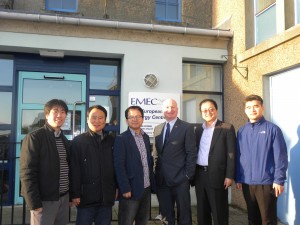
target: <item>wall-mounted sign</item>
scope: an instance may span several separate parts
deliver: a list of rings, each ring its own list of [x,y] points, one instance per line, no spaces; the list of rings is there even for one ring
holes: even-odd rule
[[[153,133],[154,127],[161,123],[165,122],[165,121],[162,109],[162,104],[164,100],[171,98],[177,101],[179,111],[178,112],[178,117],[180,117],[180,94],[176,93],[166,93],[138,92],[130,92],[129,95],[128,106],[136,105],[141,107],[144,111],[144,122],[142,128],[150,137],[153,137]]]

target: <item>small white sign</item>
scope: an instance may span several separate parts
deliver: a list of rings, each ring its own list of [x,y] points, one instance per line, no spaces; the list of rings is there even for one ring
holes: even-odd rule
[[[180,94],[176,93],[163,93],[143,92],[130,92],[129,95],[128,106],[130,106],[134,105],[139,106],[144,110],[144,122],[142,128],[150,137],[153,137],[153,133],[154,127],[161,123],[165,122],[165,121],[162,109],[162,103],[167,99],[171,98],[175,100],[177,102],[178,106],[178,117],[180,117]]]

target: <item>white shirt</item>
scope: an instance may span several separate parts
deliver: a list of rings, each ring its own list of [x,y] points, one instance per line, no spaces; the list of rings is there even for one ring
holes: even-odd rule
[[[203,132],[200,141],[198,153],[197,164],[203,166],[208,166],[208,159],[211,143],[214,130],[217,119],[212,123],[213,124],[209,127],[206,127],[206,123],[203,123],[202,128],[203,126]]]

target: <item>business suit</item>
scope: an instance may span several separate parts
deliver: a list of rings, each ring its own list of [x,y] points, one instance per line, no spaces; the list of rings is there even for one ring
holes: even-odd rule
[[[217,120],[213,132],[208,155],[208,165],[201,165],[209,167],[205,168],[197,166],[195,178],[195,182],[197,199],[197,206],[198,224],[203,224],[207,225],[212,224],[211,219],[211,214],[213,215],[214,225],[228,225],[228,189],[225,190],[224,183],[225,178],[234,179],[235,173],[235,149],[236,137],[234,127],[230,124]],[[197,149],[199,150],[200,142],[204,129],[201,123],[196,129],[195,132]]]
[[[146,188],[144,186],[144,171],[140,152],[133,135],[132,130],[128,129],[128,130],[117,136],[115,140],[114,147],[114,164],[117,182],[118,183],[119,191],[120,202],[119,207],[119,216],[125,216],[127,221],[128,215],[124,215],[132,213],[137,214],[128,216],[135,219],[136,224],[143,224],[147,223],[149,217],[150,209],[150,187]],[[151,149],[149,137],[146,133],[142,132],[143,140],[146,148],[149,176],[150,182],[150,186],[154,187],[153,162],[151,154]],[[131,191],[131,198],[124,198],[123,194]],[[137,205],[133,206],[131,205],[138,201],[140,210],[136,209]],[[134,206],[137,212],[132,212],[135,210],[129,210]],[[119,225],[120,224],[129,224],[124,222],[119,221]],[[124,218],[119,217],[120,221]],[[123,211],[126,210],[126,213]]]
[[[161,212],[163,217],[165,217],[169,225],[175,224],[174,205],[176,201],[177,210],[179,215],[179,224],[191,224],[190,197],[189,189],[190,185],[189,179],[190,179],[194,176],[196,163],[196,147],[194,129],[190,124],[177,118],[175,123],[165,144],[164,142],[164,128],[167,123],[163,123],[154,128],[155,146],[154,153],[157,155],[155,166],[155,176],[160,207]]]

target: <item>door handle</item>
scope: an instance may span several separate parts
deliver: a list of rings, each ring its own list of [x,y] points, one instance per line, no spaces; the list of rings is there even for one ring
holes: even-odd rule
[[[86,103],[81,101],[77,101],[73,103],[73,115],[72,115],[73,117],[72,124],[73,122],[72,127],[72,140],[75,136],[75,119],[76,109],[76,105],[81,105]]]
[[[44,79],[56,79],[63,80],[66,78],[63,76],[48,76],[44,75]]]

